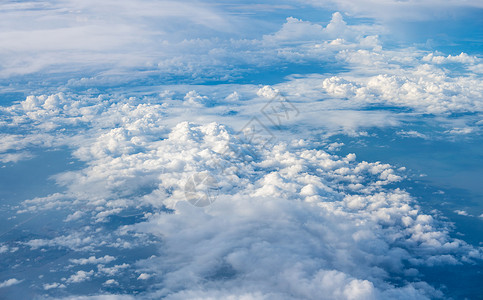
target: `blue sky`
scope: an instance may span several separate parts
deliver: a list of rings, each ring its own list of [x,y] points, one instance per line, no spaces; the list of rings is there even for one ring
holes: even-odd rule
[[[478,298],[482,267],[483,199],[479,181],[483,164],[481,149],[483,81],[481,1],[309,1],[68,1],[4,1],[0,6],[0,237],[0,295],[6,299],[316,299],[389,299]]]

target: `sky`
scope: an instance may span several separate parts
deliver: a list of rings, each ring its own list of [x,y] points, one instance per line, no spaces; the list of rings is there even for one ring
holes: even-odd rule
[[[5,1],[0,6],[0,299],[322,299],[480,299],[483,268],[482,126],[483,94],[483,3],[479,1],[304,0],[280,1],[220,1],[91,0]]]

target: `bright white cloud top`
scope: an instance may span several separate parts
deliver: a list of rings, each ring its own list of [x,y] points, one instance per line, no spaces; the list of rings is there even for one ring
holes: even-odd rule
[[[422,44],[407,22],[438,23],[454,20],[456,24],[479,24],[473,13],[483,9],[479,1],[459,3],[452,1],[362,1],[283,1],[279,3],[162,1],[8,1],[0,4],[0,84],[0,160],[1,192],[0,255],[4,271],[0,271],[0,294],[7,299],[33,298],[48,299],[418,299],[478,297],[483,253],[481,242],[483,204],[477,179],[481,177],[481,122],[483,91],[480,29],[474,28],[471,42],[450,34]],[[456,53],[440,46],[447,40],[453,40]],[[429,19],[424,12],[431,7],[439,7]],[[462,287],[454,282],[455,273],[465,282]]]

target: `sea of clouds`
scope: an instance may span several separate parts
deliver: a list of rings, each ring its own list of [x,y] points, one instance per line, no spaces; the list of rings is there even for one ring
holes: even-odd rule
[[[197,3],[141,1],[134,7],[129,0],[95,6],[93,2],[26,1],[1,4],[6,20],[17,29],[0,33],[8,48],[0,48],[1,82],[12,80],[12,87],[2,89],[7,92],[21,86],[28,96],[0,107],[0,163],[10,166],[37,158],[37,151],[67,151],[77,165],[49,176],[59,190],[10,205],[9,212],[20,217],[52,212],[62,215],[55,236],[37,236],[0,243],[0,255],[19,263],[23,256],[62,251],[72,253],[57,264],[49,264],[49,276],[27,279],[13,276],[0,283],[0,290],[28,283],[33,295],[42,298],[89,299],[428,299],[444,297],[444,288],[427,283],[421,268],[481,264],[483,250],[451,235],[452,227],[434,211],[424,211],[411,193],[398,185],[406,179],[406,169],[381,162],[360,161],[356,154],[338,155],[336,149],[342,145],[329,140],[332,135],[367,136],[373,128],[393,128],[398,134],[421,138],[443,138],[480,133],[483,90],[481,57],[466,54],[450,55],[407,47],[386,49],[379,37],[388,30],[384,23],[348,25],[341,13],[335,12],[325,26],[289,16],[279,27],[258,37],[234,34],[246,18],[237,14],[230,23],[219,8]],[[308,74],[291,74],[278,84],[236,83],[237,79],[254,70],[304,64],[330,64],[330,69]],[[38,74],[69,74],[60,87],[52,88],[48,79],[31,91],[20,81]],[[403,130],[403,124],[422,119],[439,129],[430,134]],[[366,12],[366,8],[340,1],[336,5],[353,12]],[[28,15],[39,27],[37,31],[17,18]],[[134,215],[133,221],[114,225],[114,217]],[[201,28],[221,34],[195,39]],[[234,81],[218,85],[202,85],[206,79]],[[74,286],[91,282],[84,293]],[[177,34],[171,28],[188,20]],[[269,5],[256,9],[272,11]],[[420,13],[406,13],[417,19]],[[112,86],[106,92],[98,86]],[[246,8],[230,7],[238,12]]]

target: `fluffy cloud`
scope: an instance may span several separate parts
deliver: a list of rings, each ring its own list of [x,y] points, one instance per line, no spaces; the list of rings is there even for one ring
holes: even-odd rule
[[[107,255],[106,256],[97,258],[94,256],[88,257],[90,258],[74,259],[70,259],[70,263],[71,261],[73,264],[84,265],[89,264],[93,264],[104,263],[102,264],[108,263],[116,259],[115,258],[115,257]]]
[[[143,80],[152,75],[178,81],[197,82],[205,80],[225,81],[236,79],[254,68],[272,66],[296,62],[332,61],[330,54],[334,47],[326,47],[334,40],[333,46],[338,47],[342,44],[351,47],[355,45],[374,48],[375,36],[385,32],[379,25],[348,25],[337,11],[327,26],[289,17],[278,32],[272,33],[260,29],[266,26],[265,22],[245,19],[225,6],[189,1],[181,4],[168,1],[156,2],[145,0],[137,4],[135,10],[127,0],[114,4],[110,2],[99,5],[84,5],[70,0],[61,7],[54,3],[32,9],[10,3],[4,4],[10,11],[3,22],[13,29],[3,32],[3,38],[6,49],[2,56],[0,78],[20,78],[16,82],[20,85],[22,76],[32,74],[56,74],[53,80],[69,81],[71,86],[80,86],[104,84],[117,85],[134,80]],[[19,16],[27,12],[35,28],[19,23]],[[266,33],[249,36],[245,28],[258,25],[257,32]],[[70,73],[73,78],[63,78],[63,73]],[[47,19],[41,17],[48,12],[52,17]],[[80,71],[84,77],[78,77],[73,74]],[[232,10],[237,10],[235,5]]]
[[[134,297],[127,295],[106,294],[105,294],[101,295],[89,296],[78,296],[64,297],[61,299],[76,300],[130,300],[135,299]]]
[[[67,188],[67,192],[25,202],[26,208],[47,209],[63,205],[68,201],[84,207],[85,217],[100,222],[127,209],[137,207],[155,207],[155,214],[146,215],[145,221],[121,229],[106,236],[90,229],[50,239],[34,239],[24,243],[33,249],[62,246],[78,251],[92,251],[101,246],[130,247],[129,236],[153,235],[162,240],[161,255],[137,263],[143,274],[150,274],[163,283],[163,287],[152,294],[175,299],[197,294],[207,298],[231,296],[261,298],[316,298],[323,291],[331,298],[403,298],[409,293],[414,297],[423,299],[439,296],[439,292],[420,280],[418,270],[421,265],[457,264],[478,259],[481,253],[459,240],[451,238],[445,224],[422,212],[407,192],[385,187],[404,179],[391,165],[381,163],[357,162],[354,153],[342,158],[311,147],[310,141],[277,142],[269,147],[245,139],[226,126],[216,123],[200,125],[184,121],[168,129],[163,122],[165,106],[157,104],[134,104],[132,99],[115,103],[104,101],[100,104],[89,100],[78,99],[59,110],[58,115],[65,115],[68,123],[74,118],[88,125],[88,134],[81,133],[63,140],[71,143],[75,156],[86,162],[85,168],[56,175],[57,182]],[[192,206],[186,202],[185,184],[193,174],[208,174],[214,178],[219,194],[214,204],[203,209]],[[114,276],[128,268],[127,264],[108,267],[102,265],[114,260],[111,255],[70,260],[75,264],[98,264],[98,274]],[[253,95],[266,99],[282,99],[281,90],[265,87],[255,90]],[[95,275],[94,271],[79,271],[65,279],[65,283],[81,283]],[[390,284],[387,279],[405,275],[407,283],[399,287]],[[174,209],[176,213],[168,214],[162,212],[164,207]],[[46,110],[42,104],[36,110]],[[138,242],[147,243],[142,237]],[[193,288],[202,285],[204,289]]]
[[[98,81],[98,77],[74,79],[60,92],[31,95],[1,109],[0,161],[12,163],[30,158],[29,149],[66,147],[80,165],[50,177],[60,188],[58,192],[29,199],[13,209],[20,214],[50,210],[62,213],[63,231],[54,237],[32,235],[16,244],[35,254],[51,251],[75,251],[76,258],[65,259],[69,267],[59,266],[60,271],[73,268],[72,272],[41,286],[46,291],[99,278],[105,288],[125,285],[123,280],[150,285],[143,296],[172,299],[319,299],[321,294],[330,299],[425,299],[441,297],[442,293],[425,281],[424,268],[480,262],[481,251],[451,236],[449,225],[421,208],[409,193],[397,187],[406,175],[387,163],[358,161],[355,154],[337,156],[322,150],[336,151],[343,143],[324,140],[326,136],[342,133],[354,136],[370,134],[364,130],[377,127],[395,127],[400,136],[431,138],[417,131],[398,127],[406,120],[432,114],[448,128],[449,116],[479,114],[483,89],[479,76],[468,73],[479,64],[478,58],[467,55],[447,56],[410,49],[384,49],[377,35],[383,30],[377,25],[349,25],[338,12],[326,26],[289,16],[280,30],[250,39],[177,39],[164,32],[144,32],[137,22],[131,26],[108,15],[114,2],[99,6],[88,3],[67,3],[81,12],[74,24],[88,22],[91,15],[109,16],[92,24],[53,30],[38,28],[48,36],[41,45],[19,45],[31,37],[27,29],[13,42],[13,32],[3,33],[9,47],[38,56],[30,61],[2,60],[4,77],[14,73],[25,74],[76,61],[85,68],[83,55],[59,61],[49,60],[54,50],[71,53],[73,46],[89,53],[89,62],[111,64],[98,66],[109,79]],[[205,76],[225,81],[240,74],[242,68],[298,63],[334,63],[347,69],[342,74],[292,75],[274,86],[239,84],[208,86],[178,85],[150,87],[126,86],[119,90],[74,92],[72,88],[102,82],[120,83],[115,75],[143,66],[138,78],[162,73],[177,78],[189,74],[192,81]],[[182,5],[181,11],[173,2],[142,1],[136,11],[128,1],[122,1],[112,15],[133,20],[142,15],[144,25],[168,14],[220,33],[229,29],[225,16],[198,3]],[[477,134],[479,121],[464,119],[440,134]],[[156,249],[157,255],[108,265],[124,257],[117,252]],[[202,208],[191,205],[186,200],[213,191],[214,204]],[[40,15],[47,9],[33,3],[23,3],[32,8],[32,18],[43,25]],[[51,37],[58,34],[63,39],[82,38],[71,45],[59,45]],[[102,24],[124,23],[112,37],[108,27],[96,32]],[[71,299],[131,299],[127,296],[101,295]],[[8,3],[13,15],[26,7],[18,3]],[[167,39],[154,45],[144,42],[158,35]],[[104,52],[120,46],[120,53],[111,53],[107,61]],[[292,109],[269,115],[281,106]],[[453,73],[454,61],[464,67]],[[5,256],[10,248],[2,245],[0,251]],[[56,3],[47,8],[59,12]],[[92,265],[88,272],[77,268]],[[61,24],[67,20],[55,13]],[[4,286],[19,282],[11,279]],[[132,51],[140,56],[133,61]],[[11,16],[5,22],[17,22]],[[83,40],[84,33],[94,35]]]
[[[454,77],[442,69],[422,64],[413,68],[394,70],[389,73],[370,76],[359,74],[353,74],[334,76],[328,78],[319,75],[297,78],[291,82],[279,84],[278,88],[287,94],[290,98],[294,98],[298,95],[310,95],[317,94],[321,97],[344,100],[345,102],[337,102],[343,107],[368,107],[376,105],[380,105],[389,107],[394,106],[408,108],[417,112],[437,114],[464,112],[480,112],[482,108],[480,99],[483,94],[483,87],[480,80],[472,76],[466,77]]]
[[[414,283],[398,289],[384,280],[423,265],[444,264],[456,264],[460,260],[478,259],[479,255],[461,241],[452,239],[436,220],[421,212],[407,193],[399,190],[379,191],[381,186],[400,179],[388,165],[353,162],[354,157],[339,158],[318,150],[289,150],[288,146],[279,145],[263,154],[254,163],[256,172],[236,167],[231,184],[236,186],[219,197],[215,203],[205,209],[196,208],[183,201],[183,195],[177,195],[176,190],[164,202],[176,208],[176,213],[153,215],[147,222],[133,226],[139,231],[159,235],[164,241],[163,256],[147,260],[143,267],[154,273],[162,273],[165,288],[158,294],[176,299],[199,293],[205,297],[221,298],[227,295],[250,296],[256,298],[299,298],[316,299],[322,291],[331,299],[368,297],[377,298],[404,298],[408,292],[420,299],[435,297],[440,293],[425,284]],[[184,126],[173,129],[184,133],[173,135],[183,143],[203,145],[212,132],[197,126],[187,131]],[[245,176],[259,178],[243,184]],[[203,292],[191,288],[203,283]],[[193,162],[188,171],[199,164]],[[205,146],[196,152],[202,153]]]
[[[11,278],[11,279],[6,280],[0,283],[0,288],[8,287],[14,285],[18,284],[22,282],[22,280],[19,280],[15,278]]]
[[[56,289],[57,288],[65,288],[67,287],[63,284],[59,284],[61,283],[53,282],[55,283],[48,284],[44,284],[43,286],[44,290]]]
[[[79,283],[90,279],[90,278],[94,273],[93,269],[87,272],[82,270],[79,270],[78,272],[72,275],[68,278],[65,281],[68,283]]]
[[[474,56],[470,56],[467,54],[463,52],[456,56],[448,55],[447,57],[441,56],[437,56],[432,53],[431,53],[427,55],[422,58],[423,61],[431,62],[436,64],[451,63],[473,64],[479,60],[478,58]]]

